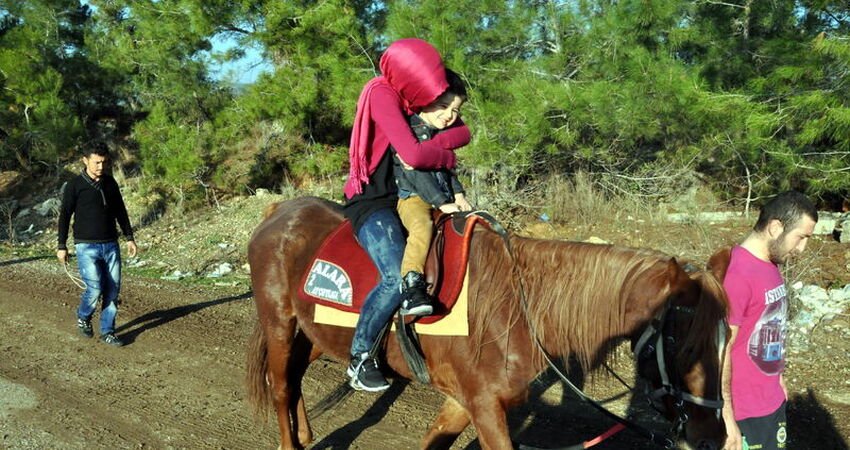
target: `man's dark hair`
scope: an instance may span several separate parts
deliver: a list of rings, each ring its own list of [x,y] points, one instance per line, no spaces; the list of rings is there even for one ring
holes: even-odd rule
[[[446,78],[449,85],[445,92],[447,93],[451,93],[460,97],[465,101],[468,97],[466,88],[465,84],[459,75],[450,69],[446,68]]]
[[[82,156],[87,158],[93,155],[104,156],[102,157],[109,158],[110,156],[109,149],[106,143],[98,140],[99,141],[93,141],[81,147]]]
[[[795,191],[789,191],[779,194],[765,204],[761,209],[759,217],[753,228],[756,232],[764,231],[767,227],[771,220],[777,219],[783,224],[785,231],[789,231],[795,228],[804,214],[817,223],[818,215],[815,205],[804,195]]]

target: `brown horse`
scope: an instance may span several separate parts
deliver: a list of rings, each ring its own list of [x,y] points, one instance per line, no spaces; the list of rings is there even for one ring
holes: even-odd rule
[[[624,339],[639,340],[649,323],[656,323],[665,342],[676,342],[675,353],[646,358],[651,363],[640,363],[639,372],[657,386],[662,382],[661,371],[675,374],[669,381],[686,397],[719,398],[718,326],[722,327],[726,304],[722,288],[709,272],[688,275],[673,258],[652,251],[591,244],[512,237],[513,258],[499,234],[479,228],[472,237],[468,272],[469,337],[421,336],[421,345],[434,387],[446,395],[445,403],[422,443],[422,448],[448,448],[470,422],[475,426],[481,446],[486,449],[511,449],[505,409],[524,401],[530,381],[545,369],[544,351],[553,356],[573,356],[588,370],[604,362],[609,352]],[[313,323],[314,305],[299,300],[296,294],[301,279],[321,241],[343,220],[339,205],[319,198],[305,197],[273,205],[254,233],[247,249],[259,322],[249,344],[247,381],[250,399],[260,413],[276,408],[283,450],[305,446],[313,440],[300,387],[307,365],[324,353],[347,363],[353,329]],[[687,420],[684,429],[688,442],[708,449],[723,442],[724,428],[714,409],[674,400],[671,395],[663,395],[669,419]],[[388,339],[383,361],[399,376],[412,378],[395,339]],[[673,315],[658,311],[689,311]]]

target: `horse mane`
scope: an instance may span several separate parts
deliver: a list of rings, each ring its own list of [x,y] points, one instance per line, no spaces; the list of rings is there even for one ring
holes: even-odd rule
[[[679,349],[679,360],[683,365],[692,364],[705,354],[716,354],[717,348],[717,326],[726,326],[720,322],[726,319],[728,308],[728,299],[721,283],[710,269],[705,271],[700,271],[691,275],[691,279],[700,286],[699,298],[692,321],[689,327],[689,333]]]
[[[653,250],[574,242],[536,239],[512,236],[511,240],[528,304],[528,319],[540,341],[553,348],[557,348],[562,355],[574,354],[584,370],[591,369],[603,362],[611,347],[617,343],[616,337],[628,331],[623,329],[627,303],[635,293],[647,291],[644,287],[652,287],[653,295],[664,299],[670,292],[669,256]],[[501,240],[494,237],[490,239],[477,239],[470,257],[471,268],[476,268],[476,282],[485,285],[488,292],[504,292],[504,295],[479,295],[475,300],[473,320],[473,337],[481,345],[485,345],[485,335],[496,313],[507,308],[510,319],[507,330],[502,330],[502,335],[510,331],[524,317],[510,258]],[[532,350],[537,357],[536,364],[541,364],[539,352]],[[513,298],[505,304],[505,296]]]

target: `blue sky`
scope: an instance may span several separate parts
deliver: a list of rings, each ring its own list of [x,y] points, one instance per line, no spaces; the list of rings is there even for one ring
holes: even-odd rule
[[[210,75],[217,80],[229,80],[237,84],[252,84],[262,72],[270,72],[273,68],[270,63],[263,58],[261,49],[256,46],[244,48],[245,56],[235,61],[220,63],[211,60],[210,65]],[[213,47],[212,53],[224,52],[235,47],[237,44],[234,39],[219,34],[211,40]]]

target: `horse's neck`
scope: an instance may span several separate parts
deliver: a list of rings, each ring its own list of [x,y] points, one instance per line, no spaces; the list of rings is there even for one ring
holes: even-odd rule
[[[624,337],[628,336],[648,321],[663,301],[659,295],[649,295],[653,288],[657,294],[661,271],[657,265],[664,263],[657,253],[647,251],[581,243],[517,238],[515,248],[516,259],[521,269],[523,291],[526,297],[529,326],[548,352],[558,356],[576,355],[585,368],[603,362],[608,351]],[[645,294],[639,296],[641,290],[647,290]]]

